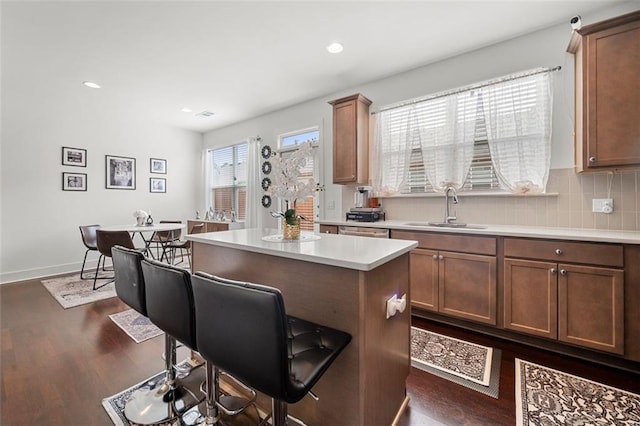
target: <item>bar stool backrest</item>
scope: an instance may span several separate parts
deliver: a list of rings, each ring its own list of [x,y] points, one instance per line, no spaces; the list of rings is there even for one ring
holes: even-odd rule
[[[147,317],[146,299],[145,292],[146,288],[141,266],[144,255],[139,251],[119,246],[112,247],[112,257],[115,276],[115,290],[119,298],[132,308],[144,316]]]
[[[225,280],[199,273],[192,277],[195,303],[198,350],[204,358],[248,385],[274,398],[285,400],[290,400],[288,388],[288,329],[285,308],[280,291],[274,288],[255,284]]]
[[[189,271],[161,262],[146,258],[141,263],[146,289],[146,296],[147,316],[153,324],[191,349],[197,350],[194,311],[194,297],[192,289],[191,276]]]

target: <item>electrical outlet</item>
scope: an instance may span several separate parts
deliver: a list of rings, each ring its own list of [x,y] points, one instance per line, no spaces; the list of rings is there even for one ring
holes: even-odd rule
[[[327,203],[327,210],[334,210],[335,208],[335,200],[329,200]]]
[[[607,199],[592,199],[592,212],[596,213],[600,213],[611,214],[614,210],[614,206],[613,199],[609,198]]]

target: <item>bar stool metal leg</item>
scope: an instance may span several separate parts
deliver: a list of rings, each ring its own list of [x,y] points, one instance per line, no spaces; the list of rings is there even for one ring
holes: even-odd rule
[[[205,417],[201,425],[213,425],[217,423],[220,418],[219,409],[216,402],[217,395],[219,394],[219,389],[218,370],[210,361],[205,363],[206,372],[205,391],[206,396],[205,403]]]
[[[287,416],[288,410],[286,402],[279,401],[275,399],[272,399],[272,412],[273,426],[287,426]]]

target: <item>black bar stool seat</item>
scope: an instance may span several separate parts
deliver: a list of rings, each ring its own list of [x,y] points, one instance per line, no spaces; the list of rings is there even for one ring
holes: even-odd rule
[[[351,340],[351,336],[345,332],[286,315],[282,294],[275,288],[257,284],[228,280],[202,273],[198,273],[192,277],[195,305],[197,342],[199,351],[205,359],[249,386],[271,397],[273,410],[273,426],[284,426],[287,421],[287,404],[298,402],[308,393]]]

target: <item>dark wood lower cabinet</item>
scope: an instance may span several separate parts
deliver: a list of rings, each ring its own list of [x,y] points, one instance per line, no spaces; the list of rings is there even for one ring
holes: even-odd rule
[[[560,264],[559,268],[558,285],[558,339],[564,342],[622,355],[624,351],[624,275],[622,270],[614,269]]]
[[[433,250],[421,249],[414,249],[410,254],[410,280],[411,302],[413,306],[426,310],[438,312],[438,252]]]
[[[595,267],[516,259],[505,259],[504,300],[504,328],[528,334],[545,337],[572,344],[617,354],[624,354],[624,272],[618,269]]]
[[[514,259],[504,259],[504,328],[538,336],[556,339],[558,319],[557,308],[557,267],[556,263]]]
[[[440,252],[438,270],[439,312],[456,317],[467,319],[487,324],[496,325],[496,257],[492,256],[449,252]]]
[[[496,325],[496,256],[489,256],[422,249],[415,249],[410,253],[411,269],[410,278],[412,306],[461,318],[488,324]]]

